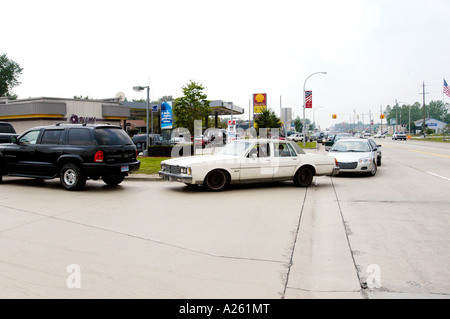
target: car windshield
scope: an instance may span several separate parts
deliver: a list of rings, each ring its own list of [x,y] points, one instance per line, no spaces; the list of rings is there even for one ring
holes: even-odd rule
[[[370,146],[369,145],[366,141],[354,141],[340,140],[339,142],[335,143],[331,149],[332,152],[370,152],[371,150]]]
[[[100,145],[132,145],[133,143],[131,139],[127,134],[125,131],[120,128],[99,128],[95,130],[96,134],[96,136]]]
[[[219,150],[216,154],[219,155],[244,156],[249,147],[253,144],[252,143],[248,141],[235,141],[227,144]]]

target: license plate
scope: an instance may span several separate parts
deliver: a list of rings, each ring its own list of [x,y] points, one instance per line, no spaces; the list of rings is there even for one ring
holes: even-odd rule
[[[129,166],[127,165],[123,166],[121,166],[121,172],[128,172],[129,170]]]

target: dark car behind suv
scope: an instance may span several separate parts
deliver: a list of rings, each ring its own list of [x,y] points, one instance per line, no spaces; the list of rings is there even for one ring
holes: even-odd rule
[[[13,126],[9,123],[5,122],[0,122],[0,143],[10,143],[11,136],[12,137],[17,137],[18,135],[15,130]]]
[[[137,158],[137,150],[131,139],[121,127],[109,125],[71,124],[59,124],[50,126],[32,128],[20,136],[11,138],[12,143],[0,145],[0,183],[3,175],[30,177],[41,179],[51,179],[59,177],[62,185],[68,190],[79,190],[84,187],[87,179],[97,179],[102,178],[107,185],[119,185],[128,173],[139,170],[140,162]]]

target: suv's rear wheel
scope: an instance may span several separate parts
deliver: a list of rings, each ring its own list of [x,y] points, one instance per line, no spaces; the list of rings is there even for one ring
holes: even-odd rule
[[[61,183],[66,190],[72,191],[81,190],[85,185],[86,181],[86,177],[82,173],[80,169],[76,164],[68,163],[63,166],[60,172],[60,179]]]
[[[115,186],[121,183],[124,179],[124,175],[108,175],[106,176],[102,176],[102,179],[107,185],[111,186]]]

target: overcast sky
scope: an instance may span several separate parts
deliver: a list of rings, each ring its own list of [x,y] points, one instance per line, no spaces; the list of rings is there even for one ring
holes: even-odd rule
[[[292,107],[294,115],[302,117],[303,103],[302,93],[305,80],[312,73],[326,71],[326,75],[313,75],[306,83],[306,89],[313,91],[314,120],[323,128],[342,121],[349,122],[355,112],[368,123],[369,111],[378,123],[381,109],[398,101],[409,103],[422,102],[422,82],[426,83],[426,101],[443,99],[443,77],[450,81],[450,0],[444,0],[276,0],[226,0],[159,0],[98,1],[0,0],[0,54],[5,53],[24,68],[20,86],[13,90],[20,98],[39,97],[54,97],[71,98],[75,95],[103,98],[114,97],[117,92],[124,92],[128,100],[145,98],[145,93],[133,92],[132,86],[150,84],[152,100],[165,95],[182,96],[181,87],[193,80],[204,85],[209,99],[230,101],[246,110],[244,118],[248,119],[250,101],[253,93],[267,93],[269,107],[279,114],[281,101],[282,107]],[[313,110],[306,109],[306,117],[313,119]],[[331,119],[333,113],[337,114],[337,120]]]

